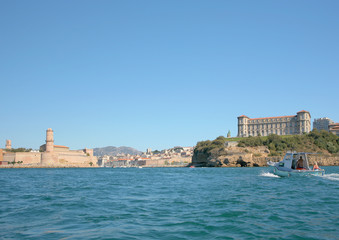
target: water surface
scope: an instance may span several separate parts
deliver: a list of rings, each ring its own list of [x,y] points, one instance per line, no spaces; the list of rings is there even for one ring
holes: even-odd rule
[[[325,177],[301,177],[281,178],[271,174],[268,168],[138,168],[114,169],[110,168],[88,169],[0,169],[0,239],[339,239],[339,167],[325,167],[326,171]]]

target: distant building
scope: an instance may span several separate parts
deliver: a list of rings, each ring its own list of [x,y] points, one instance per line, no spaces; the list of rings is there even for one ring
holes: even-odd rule
[[[11,140],[6,140],[6,143],[5,148],[9,150],[12,148],[11,144]]]
[[[146,151],[147,156],[148,155],[152,155],[152,149],[150,148],[149,147]]]
[[[22,162],[22,164],[35,165],[45,165],[56,166],[60,165],[83,166],[89,166],[96,165],[97,161],[97,158],[93,156],[93,150],[87,148],[80,150],[70,150],[69,147],[58,145],[54,145],[53,129],[49,128],[46,132],[46,143],[40,147],[40,152],[8,152],[3,154],[3,162]],[[9,144],[6,140],[6,149]]]
[[[339,136],[339,123],[331,123],[333,124],[329,124],[328,129],[329,127],[329,132],[330,132],[338,136]]]
[[[335,123],[332,120],[326,117],[324,117],[322,118],[314,119],[313,125],[313,129],[316,129],[320,131],[320,130],[324,130],[329,131],[329,125]]]
[[[282,135],[294,135],[298,134],[307,133],[311,131],[311,116],[308,111],[302,110],[297,113],[297,115],[285,116],[274,117],[254,118],[250,118],[244,115],[238,117],[238,137],[259,136],[267,136],[271,134]]]

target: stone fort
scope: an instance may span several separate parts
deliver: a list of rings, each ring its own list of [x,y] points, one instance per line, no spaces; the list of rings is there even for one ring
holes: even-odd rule
[[[97,158],[93,154],[93,149],[71,150],[68,147],[60,145],[54,145],[54,140],[53,131],[50,127],[46,132],[46,144],[40,146],[40,152],[14,152],[6,151],[11,149],[11,141],[9,140],[6,141],[6,149],[3,154],[3,162],[21,162],[21,164],[29,166],[30,165],[53,166],[67,166],[82,167],[97,166]]]
[[[311,116],[308,111],[302,110],[295,115],[287,116],[272,117],[256,118],[250,118],[244,115],[238,117],[238,137],[259,136],[267,136],[271,134],[284,135],[293,135],[305,133],[309,133],[311,130]]]

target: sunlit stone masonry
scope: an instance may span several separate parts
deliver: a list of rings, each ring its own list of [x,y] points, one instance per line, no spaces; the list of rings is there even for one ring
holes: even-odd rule
[[[258,118],[250,118],[244,115],[238,117],[238,137],[259,136],[268,136],[269,134],[286,135],[295,135],[300,134],[307,133],[311,131],[311,116],[308,111],[302,110],[295,115],[287,116],[270,117]]]

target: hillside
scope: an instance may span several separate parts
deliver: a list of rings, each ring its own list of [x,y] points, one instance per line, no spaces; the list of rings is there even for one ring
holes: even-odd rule
[[[95,148],[93,149],[94,153],[94,156],[101,156],[105,155],[114,156],[121,154],[125,154],[136,155],[143,153],[142,152],[130,147],[121,146],[121,147],[108,146],[106,147],[99,148]]]
[[[225,138],[221,136],[212,141],[211,140],[198,142],[194,151],[192,162],[193,164],[203,166],[235,166],[238,164],[242,166],[250,165],[251,166],[264,166],[266,163],[266,157],[281,157],[288,151],[310,152],[319,153],[319,156],[328,157],[339,157],[339,137],[325,131],[318,132],[316,129],[308,134],[284,136],[272,135],[265,137],[258,137],[236,138],[237,142],[229,144],[236,139]]]

